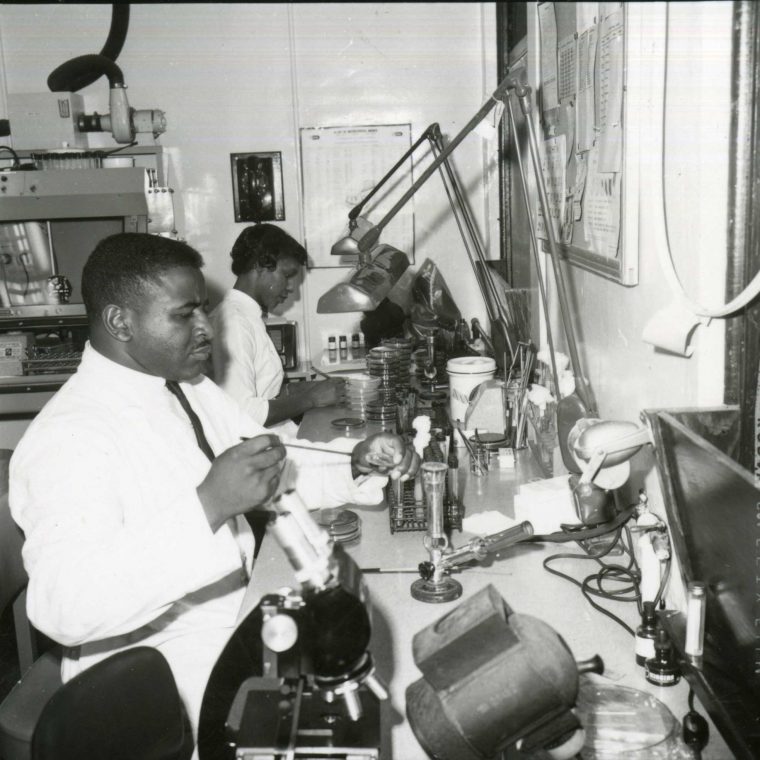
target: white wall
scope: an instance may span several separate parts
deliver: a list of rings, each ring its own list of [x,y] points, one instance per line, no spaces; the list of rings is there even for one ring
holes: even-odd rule
[[[228,263],[229,249],[244,225],[234,223],[229,156],[230,152],[282,151],[286,218],[283,228],[303,240],[297,131],[301,127],[411,122],[413,140],[432,122],[438,121],[445,135],[453,136],[475,112],[496,84],[495,10],[492,3],[362,3],[182,4],[131,4],[128,36],[118,62],[124,74],[131,107],[165,110],[169,128],[159,140],[169,155],[169,183],[176,189],[177,229],[205,257],[212,303],[234,282]],[[99,51],[109,30],[111,5],[4,5],[0,6],[0,40],[5,87],[13,93],[46,91],[46,76],[57,66],[75,56]],[[484,317],[477,290],[439,179],[435,176],[416,195],[417,265],[428,257],[438,262],[464,315]],[[285,312],[310,333],[310,355],[318,356],[327,332],[349,332],[358,325],[360,314],[314,316],[319,295],[350,272],[346,268],[311,271],[299,301]],[[472,135],[454,156],[485,237],[497,245],[497,172],[484,176],[485,154],[479,137]],[[105,78],[82,90],[88,111],[108,112],[108,83]],[[115,144],[99,134],[91,144]]]
[[[178,230],[205,255],[212,300],[232,284],[227,253],[243,225],[233,222],[229,153],[280,150],[284,161],[286,230],[302,238],[298,128],[324,125],[411,122],[414,138],[433,120],[451,137],[465,124],[494,87],[496,78],[495,9],[492,3],[375,3],[175,4],[132,4],[129,34],[118,62],[124,72],[132,107],[165,109],[170,127],[160,139],[170,157],[170,182],[177,190]],[[724,283],[727,177],[726,148],[729,112],[730,2],[671,3],[667,151],[669,217],[678,267],[695,296],[714,302],[721,299]],[[635,420],[643,407],[721,403],[722,399],[723,322],[698,330],[692,359],[662,354],[640,340],[648,318],[670,299],[657,263],[651,232],[654,220],[643,215],[639,219],[639,286],[630,289],[577,269],[570,269],[570,282],[577,301],[582,358],[603,415]],[[1,84],[10,92],[44,91],[47,73],[70,57],[100,50],[110,23],[110,5],[11,5],[0,6]],[[427,256],[438,262],[465,317],[486,316],[438,178],[433,178],[415,197],[418,265]],[[495,161],[478,136],[472,134],[454,155],[493,258],[497,256],[498,194]],[[314,315],[317,297],[349,270],[312,270],[299,302],[286,313],[310,331],[310,354],[317,356],[327,331],[350,332],[360,315]],[[107,111],[107,83],[103,80],[83,90],[89,110]]]
[[[693,337],[694,354],[690,359],[661,351],[642,341],[642,331],[652,315],[673,300],[657,259],[658,226],[662,224],[662,208],[651,208],[652,182],[659,179],[659,155],[654,153],[645,133],[654,118],[655,105],[662,96],[662,81],[656,81],[642,102],[639,166],[631,167],[640,173],[639,198],[626,210],[628,223],[638,226],[639,284],[630,288],[575,267],[566,267],[569,290],[577,308],[576,323],[582,364],[594,390],[602,417],[637,420],[642,408],[722,404],[723,398],[723,361],[725,322],[716,319],[708,328],[699,327]],[[665,145],[668,224],[673,254],[681,281],[694,299],[708,306],[722,304],[725,288],[729,142],[732,4],[723,2],[669,3],[668,74]],[[654,9],[665,10],[662,3],[628,3],[628,12],[641,15],[644,51],[655,35],[662,40],[665,26],[653,23]],[[642,76],[647,79],[652,61],[645,52],[642,61]],[[564,337],[559,326],[555,325],[555,338],[564,347]],[[528,37],[535,41],[535,22]],[[549,275],[549,289],[553,292],[553,277]]]

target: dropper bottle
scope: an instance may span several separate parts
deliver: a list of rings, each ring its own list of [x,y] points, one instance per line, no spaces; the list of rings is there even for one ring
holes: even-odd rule
[[[680,670],[676,660],[670,639],[665,629],[659,627],[654,644],[655,650],[655,656],[645,661],[645,677],[648,682],[663,687],[672,686],[678,683],[680,679]]]
[[[641,666],[645,666],[646,660],[655,656],[655,641],[657,633],[657,620],[655,606],[652,601],[645,601],[642,606],[641,625],[636,629],[635,636],[635,659],[637,664]]]

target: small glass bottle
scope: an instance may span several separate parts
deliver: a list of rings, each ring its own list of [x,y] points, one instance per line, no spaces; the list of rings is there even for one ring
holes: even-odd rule
[[[706,587],[704,583],[698,582],[689,582],[687,592],[686,630],[684,651],[690,662],[697,666],[701,666],[703,654],[706,604]]]
[[[347,338],[344,334],[339,337],[339,352],[340,360],[343,361],[347,360],[348,356]]]
[[[636,629],[635,638],[635,659],[637,664],[641,666],[645,665],[647,659],[653,658],[655,654],[655,649],[654,644],[657,632],[657,621],[655,607],[653,601],[645,601],[642,606],[641,625]]]
[[[352,334],[351,345],[352,358],[355,359],[360,358],[361,354],[360,349],[360,345],[359,334],[355,333]]]
[[[658,632],[654,643],[655,651],[654,657],[647,659],[645,663],[645,677],[648,682],[663,687],[673,686],[680,681],[680,671],[675,657],[670,639],[666,631],[661,627]]]
[[[336,340],[335,336],[328,336],[328,358],[331,363],[337,362],[338,354],[337,349]]]

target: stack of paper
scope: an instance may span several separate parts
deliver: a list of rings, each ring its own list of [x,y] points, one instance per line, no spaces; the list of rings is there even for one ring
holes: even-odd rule
[[[560,530],[560,524],[579,524],[570,487],[568,475],[563,475],[550,479],[538,480],[521,485],[518,493],[514,498],[514,506],[515,518],[518,523],[525,520],[532,522],[535,534],[545,534]]]

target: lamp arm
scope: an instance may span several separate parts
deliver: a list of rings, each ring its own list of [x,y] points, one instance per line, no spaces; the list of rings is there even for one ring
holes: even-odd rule
[[[544,281],[541,275],[541,267],[538,242],[533,223],[528,224],[534,261],[536,268],[539,290],[545,321],[545,325],[555,392],[560,399],[560,389],[549,310]],[[528,219],[531,220],[531,206],[520,147],[518,140],[518,132],[511,100],[507,99],[507,109],[510,122],[510,129],[514,139],[515,152],[519,173],[522,179],[523,198]]]
[[[438,124],[431,124],[420,136],[414,143],[401,157],[396,164],[392,167],[360,202],[350,210],[348,215],[349,223],[349,227],[352,231],[356,225],[356,219],[360,214],[366,204],[417,149],[424,141],[429,139],[434,129],[438,128]]]
[[[442,181],[461,235],[465,249],[484,300],[489,319],[500,328],[510,356],[503,359],[505,371],[515,353],[508,327],[509,323],[477,235],[477,230],[457,176],[447,158],[440,167]],[[437,124],[429,140],[435,157],[443,151],[442,136]],[[470,244],[482,268],[480,270],[470,248]],[[490,349],[496,355],[493,344]]]
[[[582,475],[578,482],[578,486],[582,486],[589,485],[596,476],[603,465],[608,453],[605,449],[598,449],[593,454],[584,467]]]
[[[469,219],[461,219],[467,216],[464,205],[458,202],[460,198],[456,195],[456,179],[449,163],[446,159],[440,167],[441,176],[447,196],[463,241],[466,253],[473,269],[489,318],[495,321],[496,313],[492,301],[482,275],[478,268],[467,238],[467,229]],[[429,137],[434,158],[438,156],[443,149],[442,139],[440,133],[436,132]]]
[[[360,251],[369,251],[376,245],[384,228],[418,190],[438,169],[441,165],[463,140],[490,112],[494,107],[506,97],[509,90],[517,86],[518,80],[509,74],[498,86],[492,95],[456,136],[452,140],[396,203],[374,227],[358,240],[358,247]]]
[[[532,108],[530,98],[531,88],[521,84],[514,88],[527,124],[530,151],[539,199],[544,218],[550,255],[556,283],[559,303],[578,393],[589,414],[593,416],[597,415],[596,402],[589,384],[582,372],[569,306],[569,300],[557,244],[551,219],[547,192],[540,162],[540,155],[535,126],[532,119]]]

